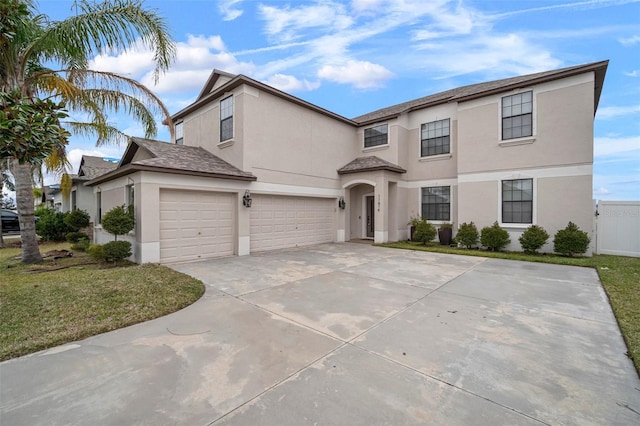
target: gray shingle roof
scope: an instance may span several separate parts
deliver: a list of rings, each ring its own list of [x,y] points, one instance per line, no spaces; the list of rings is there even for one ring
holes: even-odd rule
[[[183,174],[242,180],[254,180],[258,179],[252,174],[241,170],[211,153],[203,148],[183,145],[179,145],[147,139],[132,137],[119,165],[116,169],[89,182],[88,185],[93,185],[140,170],[154,171]],[[152,157],[133,161],[139,149],[145,150]]]
[[[490,94],[554,80],[591,71],[595,71],[597,75],[596,82],[596,93],[594,111],[598,103],[602,82],[608,61],[598,62],[515,77],[465,86],[430,95],[381,109],[351,119],[361,125],[392,118],[406,112],[448,102],[458,102],[472,99]]]
[[[337,170],[338,174],[345,174],[362,172],[366,171],[385,170],[401,173],[406,173],[406,170],[399,166],[375,156],[367,156],[365,157],[359,157]]]
[[[118,163],[106,160],[101,157],[89,156],[83,155],[77,178],[79,180],[90,180],[116,169]]]

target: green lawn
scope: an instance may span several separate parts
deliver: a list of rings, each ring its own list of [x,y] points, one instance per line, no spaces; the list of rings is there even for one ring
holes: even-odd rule
[[[434,243],[424,246],[411,242],[399,242],[395,243],[382,244],[382,246],[402,249],[421,250],[440,253],[457,254],[516,260],[557,264],[596,268],[605,289],[629,350],[628,354],[632,359],[640,374],[640,259],[628,257],[604,255],[596,255],[592,257],[571,258],[548,254],[532,255],[513,252],[490,252],[483,250],[458,248],[443,246]]]
[[[75,252],[74,257],[58,260],[56,266],[50,259],[39,265],[22,265],[15,257],[20,255],[20,250],[15,248],[0,248],[0,360],[5,360],[162,316],[186,307],[200,298],[204,292],[204,286],[200,281],[159,265],[141,265],[129,264],[115,267],[96,264],[85,253]],[[54,249],[70,248],[67,244],[42,244],[41,253]],[[56,268],[60,266],[71,266],[63,269],[38,272],[33,271]]]

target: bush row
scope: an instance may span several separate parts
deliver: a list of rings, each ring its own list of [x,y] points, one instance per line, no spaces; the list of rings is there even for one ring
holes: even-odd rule
[[[470,249],[479,243],[493,251],[498,251],[504,248],[511,242],[507,231],[500,227],[497,221],[490,227],[484,227],[479,234],[477,228],[473,222],[461,224],[455,239],[455,243]],[[584,254],[588,250],[590,239],[586,231],[582,231],[574,222],[569,222],[566,228],[558,231],[555,235],[553,240],[554,252],[564,255],[571,256],[578,254]],[[548,242],[549,236],[542,226],[532,225],[525,230],[518,240],[525,253],[535,254]]]

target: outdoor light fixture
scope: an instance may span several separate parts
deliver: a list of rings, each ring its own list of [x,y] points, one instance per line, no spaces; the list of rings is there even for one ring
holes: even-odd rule
[[[346,201],[345,203],[344,197],[341,196],[338,201],[338,207],[343,210],[344,210],[346,206]]]
[[[243,205],[248,208],[250,208],[252,203],[252,199],[251,194],[249,190],[246,190],[243,197]]]

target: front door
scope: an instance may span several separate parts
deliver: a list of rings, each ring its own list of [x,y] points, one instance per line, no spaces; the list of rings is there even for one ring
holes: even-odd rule
[[[374,222],[374,216],[375,212],[374,205],[374,196],[367,196],[366,199],[366,238],[374,238],[374,231],[375,227]]]

